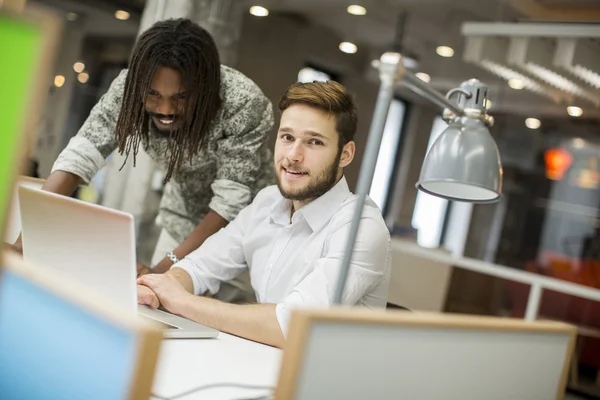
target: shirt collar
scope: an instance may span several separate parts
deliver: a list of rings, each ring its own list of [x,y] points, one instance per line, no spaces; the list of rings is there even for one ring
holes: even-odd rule
[[[298,210],[294,216],[294,221],[301,215],[307,222],[313,231],[315,231],[322,227],[339,209],[341,205],[351,194],[346,180],[343,175],[339,182],[324,194],[310,203]],[[288,225],[290,220],[290,213],[292,202],[286,199],[281,196],[280,200],[275,202],[271,208],[271,220],[276,223],[282,225]]]

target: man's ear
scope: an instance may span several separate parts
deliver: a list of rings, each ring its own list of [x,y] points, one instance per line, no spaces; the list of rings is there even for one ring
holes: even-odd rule
[[[340,168],[344,168],[349,165],[352,161],[354,157],[355,153],[355,143],[354,141],[350,141],[344,145],[341,153],[339,165]]]

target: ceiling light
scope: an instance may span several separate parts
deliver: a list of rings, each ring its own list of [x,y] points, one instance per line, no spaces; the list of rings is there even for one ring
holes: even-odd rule
[[[454,55],[454,51],[451,47],[447,46],[439,46],[436,48],[436,52],[439,56],[444,57],[451,57]]]
[[[251,6],[249,10],[250,14],[253,15],[257,17],[265,17],[269,15],[269,12],[267,8],[260,6]]]
[[[340,42],[339,48],[342,52],[350,54],[353,54],[357,52],[357,47],[354,43],[348,42],[342,42],[341,44]]]
[[[580,149],[584,147],[585,147],[585,140],[584,140],[581,138],[573,138],[572,141],[573,147]]]
[[[568,114],[573,117],[580,117],[583,113],[583,112],[582,108],[575,106],[568,106],[567,109]]]
[[[537,129],[541,126],[541,122],[539,119],[535,118],[528,118],[525,120],[525,124],[527,128],[532,129]]]
[[[484,103],[486,109],[488,110],[492,108],[493,104],[492,100],[486,99]]]
[[[130,16],[129,12],[122,10],[117,10],[115,13],[115,18],[119,20],[127,20],[131,17]]]
[[[429,74],[422,72],[420,72],[415,74],[418,78],[425,82],[430,82],[430,75],[427,75]]]
[[[366,15],[367,11],[365,8],[365,7],[358,5],[349,5],[347,8],[347,12],[353,15],[360,15],[358,16]]]
[[[67,12],[65,16],[66,19],[71,22],[76,21],[79,17],[79,15],[73,12]]]
[[[512,89],[519,90],[523,89],[525,86],[525,85],[523,81],[519,79],[514,78],[508,80],[508,84]]]
[[[85,65],[83,62],[79,61],[75,63],[74,62],[73,68],[75,72],[80,73],[84,71],[85,69]]]
[[[78,74],[77,78],[80,83],[87,83],[89,79],[89,74],[84,72]]]
[[[64,76],[62,75],[56,75],[54,79],[54,85],[59,88],[63,86],[66,80]]]

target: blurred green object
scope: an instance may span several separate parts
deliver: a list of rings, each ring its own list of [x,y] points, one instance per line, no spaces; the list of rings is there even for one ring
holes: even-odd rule
[[[22,153],[19,148],[23,141],[21,136],[25,125],[28,102],[30,98],[36,65],[40,48],[41,30],[31,23],[20,19],[15,15],[11,15],[0,12],[0,164],[0,228],[1,233],[4,227],[6,214],[11,196],[13,179],[22,160],[18,159]]]

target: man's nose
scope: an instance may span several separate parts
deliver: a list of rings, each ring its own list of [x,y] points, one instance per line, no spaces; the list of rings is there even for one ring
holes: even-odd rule
[[[289,151],[287,155],[287,157],[290,161],[295,162],[302,162],[303,160],[303,154],[304,150],[300,142],[301,141],[296,141],[292,146]]]
[[[157,114],[168,115],[174,115],[176,112],[176,104],[170,99],[162,99],[162,98],[157,101],[157,103],[155,111]]]

